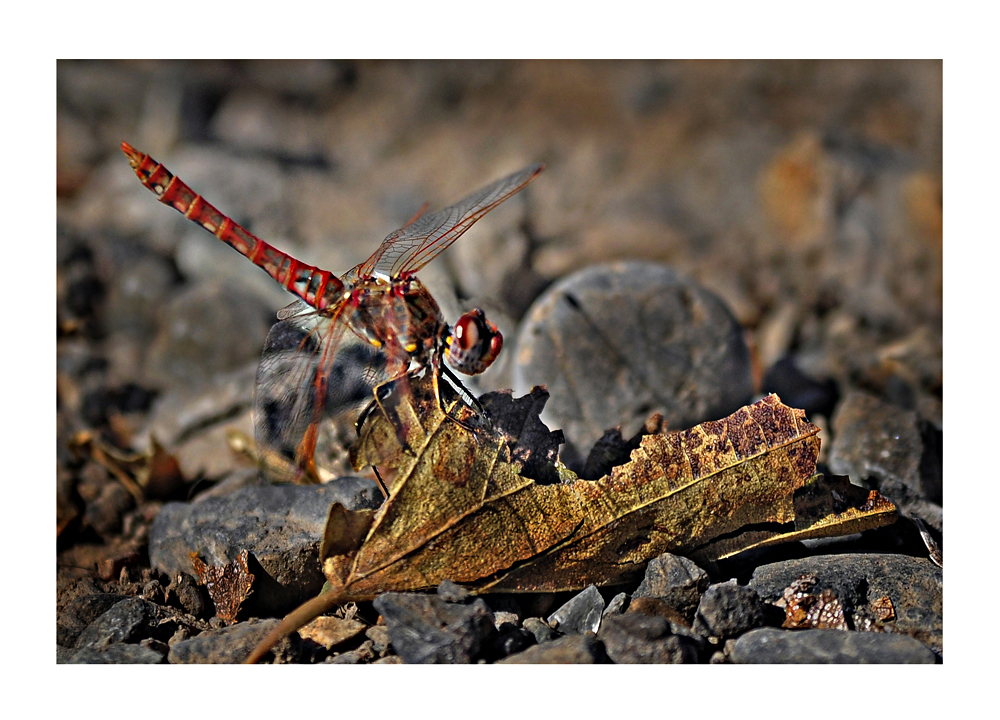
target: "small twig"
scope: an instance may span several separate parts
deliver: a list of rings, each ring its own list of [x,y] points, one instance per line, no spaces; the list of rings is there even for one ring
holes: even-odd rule
[[[342,602],[343,592],[331,591],[321,594],[307,601],[285,616],[276,628],[269,633],[253,650],[244,662],[246,664],[255,664],[283,638],[301,628],[316,618],[327,612]]]

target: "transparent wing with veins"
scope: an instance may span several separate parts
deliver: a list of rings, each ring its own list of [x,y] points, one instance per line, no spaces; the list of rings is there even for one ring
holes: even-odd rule
[[[262,465],[270,479],[281,482],[316,482],[321,480],[320,469],[331,470],[339,446],[354,440],[354,419],[360,410],[371,401],[376,386],[405,372],[410,357],[396,341],[379,348],[357,336],[342,314],[331,317],[299,301],[283,309],[266,339],[255,386],[254,415],[256,446]],[[379,310],[405,328],[404,303],[396,297]]]
[[[367,277],[377,272],[394,278],[405,272],[416,272],[453,243],[480,218],[527,185],[545,167],[540,164],[535,164],[502,179],[472,194],[448,208],[415,218],[402,228],[387,236],[378,249],[368,260],[356,269],[359,276]]]

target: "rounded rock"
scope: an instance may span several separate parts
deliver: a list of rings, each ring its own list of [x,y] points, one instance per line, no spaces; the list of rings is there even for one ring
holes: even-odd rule
[[[661,412],[671,429],[684,429],[705,420],[723,417],[750,401],[752,390],[751,363],[742,328],[720,298],[666,266],[639,262],[624,262],[590,267],[561,280],[540,297],[529,310],[516,340],[513,376],[515,394],[525,393],[534,385],[546,385],[552,396],[541,419],[552,427],[561,427],[582,460],[607,428],[621,425],[624,437],[634,435],[654,412]]]

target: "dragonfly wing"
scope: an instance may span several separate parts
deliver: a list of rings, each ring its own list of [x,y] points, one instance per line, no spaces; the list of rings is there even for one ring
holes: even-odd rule
[[[275,481],[317,481],[316,467],[333,469],[346,450],[343,444],[352,441],[353,421],[358,411],[372,399],[372,390],[384,377],[385,355],[373,346],[357,338],[343,322],[314,312],[293,315],[276,323],[268,334],[257,375],[254,404],[255,438],[263,473]]]
[[[277,316],[278,320],[283,320],[307,313],[315,313],[314,309],[302,300],[296,300],[278,311]]]
[[[374,254],[358,270],[361,276],[371,276],[375,271],[394,277],[404,272],[415,272],[448,247],[481,217],[522,189],[543,169],[544,165],[536,164],[504,178],[472,194],[448,208],[426,215],[420,215],[402,228],[389,235]]]

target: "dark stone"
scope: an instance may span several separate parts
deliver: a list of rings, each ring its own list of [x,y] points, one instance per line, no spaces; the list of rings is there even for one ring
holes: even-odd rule
[[[588,635],[573,635],[530,647],[528,649],[499,661],[500,664],[604,664],[612,662],[607,655],[603,645],[596,637]]]
[[[744,664],[757,663],[848,664],[934,664],[939,660],[932,650],[909,636],[891,633],[860,632],[826,629],[793,631],[770,628],[761,628],[746,633],[736,640],[732,655],[732,662]]]
[[[88,626],[79,636],[75,644],[76,648],[99,647],[115,643],[135,642],[151,635],[150,623],[158,616],[157,606],[140,598],[128,598],[117,603]]]
[[[253,591],[242,608],[246,614],[263,616],[284,614],[319,592],[326,580],[319,569],[319,546],[330,505],[338,501],[350,509],[375,508],[381,503],[381,496],[373,481],[359,478],[344,478],[321,486],[273,485],[243,488],[223,498],[213,498],[193,503],[166,503],[152,525],[149,548],[150,563],[154,568],[172,577],[181,572],[193,573],[190,554],[194,550],[209,566],[226,566],[245,549],[250,552],[250,572],[255,575]]]
[[[189,614],[195,617],[206,617],[206,603],[203,593],[192,576],[185,572],[181,572],[174,576],[165,592],[165,602],[175,607],[182,609]]]
[[[154,579],[144,583],[141,594],[144,599],[155,604],[163,604],[165,600],[165,593],[164,589],[158,580]]]
[[[101,615],[107,611],[117,603],[125,599],[125,596],[111,593],[96,592],[92,594],[80,595],[68,601],[62,609],[57,612],[57,644],[69,648],[75,647],[77,639],[83,631]],[[88,583],[93,586],[92,582]]]
[[[722,638],[735,637],[753,628],[763,625],[769,614],[758,594],[752,588],[731,583],[722,583],[709,586],[702,597],[697,609],[693,626],[695,632],[703,636]]]
[[[443,601],[451,603],[466,603],[471,597],[471,593],[466,589],[449,580],[445,580],[437,587],[437,594]]]
[[[384,593],[374,600],[374,607],[384,618],[394,650],[407,663],[415,664],[438,663],[471,663],[495,637],[497,632],[489,609],[481,598],[465,605],[445,602],[438,596],[409,593]]]
[[[613,597],[608,603],[607,606],[602,614],[602,621],[610,616],[619,615],[625,612],[625,610],[629,603],[629,598],[628,594],[621,592]]]
[[[749,355],[742,328],[720,298],[666,266],[639,262],[623,262],[586,268],[559,281],[536,300],[522,323],[513,352],[513,382],[515,394],[525,393],[536,385],[545,385],[552,396],[541,417],[548,427],[562,428],[568,443],[562,454],[571,468],[581,469],[590,449],[609,427],[620,426],[623,437],[633,437],[655,411],[661,413],[672,429],[691,427],[701,421],[723,417],[749,402],[753,388]]]
[[[808,376],[799,369],[791,357],[785,356],[769,368],[765,375],[760,389],[762,393],[774,393],[780,396],[783,403],[789,406],[804,409],[808,418],[820,413],[829,419],[839,399],[839,394],[836,382],[831,377],[820,381]]]
[[[538,644],[549,642],[555,639],[559,634],[541,618],[531,617],[523,620],[523,628],[531,632]]]
[[[843,554],[793,559],[760,567],[755,570],[749,584],[766,602],[775,603],[781,598],[785,589],[801,575],[815,575],[819,581],[813,591],[831,590],[844,607],[846,617],[850,618],[859,610],[869,611],[869,604],[888,596],[893,604],[895,619],[885,624],[889,629],[912,636],[938,653],[942,652],[943,570],[928,559],[891,554]]]
[[[584,634],[588,632],[596,633],[599,629],[604,608],[604,600],[596,586],[592,585],[576,595],[563,605],[547,618],[547,623],[558,631],[564,634]]]
[[[537,643],[535,635],[526,629],[507,624],[499,631],[497,636],[491,644],[489,657],[493,659],[502,658],[519,652]]]
[[[324,661],[328,664],[354,664],[371,663],[377,658],[377,654],[374,648],[374,643],[370,640],[365,640],[359,647],[352,650],[330,656],[330,657]]]
[[[112,644],[99,647],[86,647],[77,651],[68,662],[72,664],[163,664],[166,660],[166,653],[137,644],[113,643]]]
[[[649,562],[642,582],[633,594],[633,598],[653,597],[661,600],[691,621],[698,606],[701,596],[710,585],[708,574],[690,559],[666,553]]]
[[[934,462],[924,459],[927,455],[921,433],[921,424],[916,411],[902,409],[861,391],[853,391],[843,399],[832,419],[833,438],[828,463],[834,473],[849,475],[855,483],[866,484],[875,488],[896,504],[904,515],[918,517],[939,532],[942,528],[941,507],[930,501],[924,487],[940,502]]]
[[[122,516],[134,506],[134,498],[122,485],[116,482],[105,484],[97,498],[87,504],[84,516],[84,522],[95,530],[101,536],[106,538],[118,534],[122,528]]]
[[[232,664],[244,662],[254,648],[280,621],[276,619],[244,621],[229,627],[204,632],[194,637],[171,644],[167,661],[172,664]],[[275,663],[295,662],[298,658],[301,648],[301,640],[297,634],[292,634],[281,641],[265,658],[273,655]]]
[[[674,634],[672,630],[672,624],[665,618],[637,613],[632,613],[611,617],[606,619],[598,636],[604,644],[607,654],[613,662],[621,664],[682,663],[696,663],[699,656],[699,644],[691,638]]]

